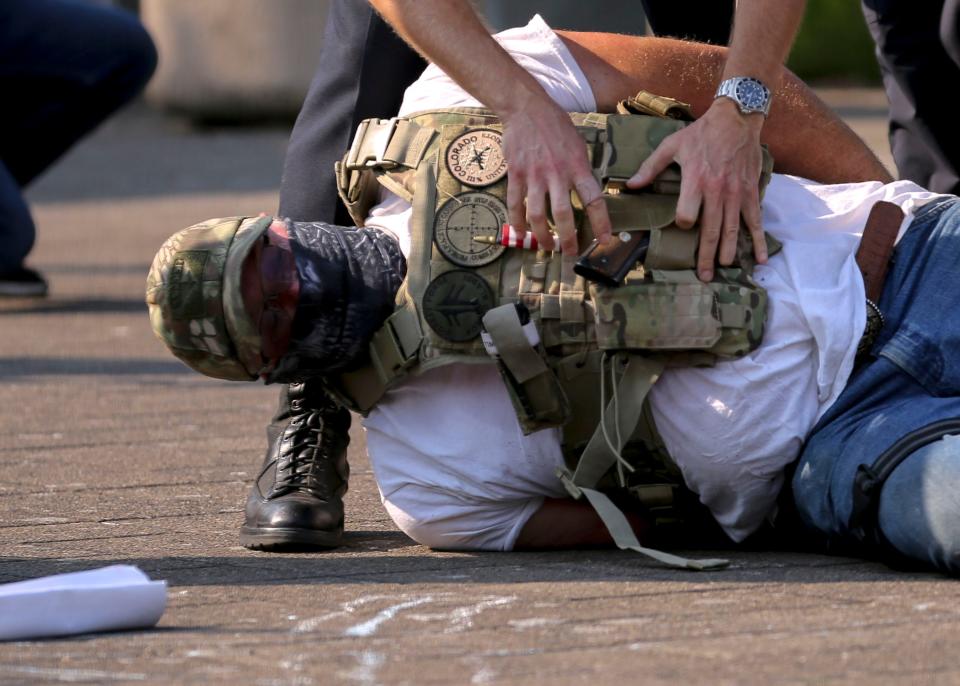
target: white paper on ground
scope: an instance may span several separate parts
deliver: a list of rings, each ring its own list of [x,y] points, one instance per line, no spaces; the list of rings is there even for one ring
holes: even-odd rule
[[[93,570],[43,577],[36,579],[0,585],[0,641],[152,627],[156,624],[162,615],[166,604],[166,581],[151,581],[147,575],[136,567],[128,565],[116,565]]]

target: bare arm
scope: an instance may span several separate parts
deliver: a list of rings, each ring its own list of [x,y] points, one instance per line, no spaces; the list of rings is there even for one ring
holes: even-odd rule
[[[713,95],[725,62],[726,49],[698,43],[668,39],[610,34],[560,31],[560,36],[572,53],[589,81],[600,111],[613,112],[617,102],[641,89],[673,97],[691,104],[695,115],[702,116],[714,105]],[[783,68],[779,88],[775,90],[771,112],[759,139],[771,149],[777,172],[798,175],[823,183],[844,183],[864,181],[892,181],[889,172],[862,140],[799,79]]]
[[[584,500],[546,498],[540,508],[534,513],[521,530],[514,545],[514,550],[561,549],[565,548],[610,546],[614,544],[613,538],[592,506]],[[627,511],[625,515],[639,540],[643,542],[652,528],[651,523],[637,512]]]
[[[754,238],[758,261],[764,262],[766,258],[756,180],[761,168],[760,132],[765,122],[760,114],[742,115],[734,102],[726,97],[714,102],[696,123],[664,141],[630,181],[629,186],[640,187],[646,185],[671,162],[676,161],[683,171],[677,214],[677,225],[690,228],[699,220],[701,231],[698,271],[702,279],[711,280],[715,255],[724,266],[730,264],[734,257],[741,216]],[[779,87],[782,64],[791,46],[803,13],[805,0],[740,0],[737,6],[732,42],[721,78],[747,76],[759,79],[774,91]],[[720,78],[711,85],[716,88]]]
[[[557,106],[532,76],[522,69],[490,35],[466,0],[370,0],[371,4],[404,39],[500,117],[504,125],[504,153],[508,163],[508,207],[510,222],[520,230],[530,227],[542,245],[550,248],[553,243],[546,220],[548,199],[563,251],[576,253],[577,243],[569,192],[574,189],[586,205],[594,235],[604,241],[610,234],[610,224],[599,186],[591,172],[584,145],[565,112]]]

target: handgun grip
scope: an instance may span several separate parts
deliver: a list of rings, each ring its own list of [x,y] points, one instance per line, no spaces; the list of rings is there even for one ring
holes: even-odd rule
[[[638,231],[630,232],[624,231],[612,236],[607,244],[600,244],[595,238],[573,266],[575,273],[589,280],[611,287],[619,286],[636,263],[644,257],[649,246],[649,231]]]

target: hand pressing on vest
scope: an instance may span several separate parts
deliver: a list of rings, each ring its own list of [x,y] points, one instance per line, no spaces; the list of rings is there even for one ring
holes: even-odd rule
[[[735,256],[741,218],[751,234],[758,263],[766,263],[767,251],[761,221],[759,186],[762,163],[760,132],[764,122],[762,114],[741,115],[734,101],[720,97],[696,122],[664,139],[627,184],[630,188],[639,188],[647,185],[671,163],[675,162],[681,166],[682,177],[675,222],[682,228],[691,228],[699,224],[700,236],[697,270],[702,281],[712,281],[716,262],[725,267],[731,264]]]
[[[530,227],[542,248],[554,248],[547,221],[548,204],[564,254],[576,255],[578,246],[570,195],[574,191],[586,207],[594,237],[605,243],[611,234],[610,221],[599,187],[590,170],[585,145],[564,111],[555,104],[533,76],[524,69],[494,40],[470,3],[465,0],[369,0],[377,11],[404,39],[478,100],[498,115],[504,123],[504,155],[508,164],[508,214],[510,222],[521,232]]]
[[[508,188],[507,199],[509,222],[521,233],[527,229],[532,230],[542,248],[551,249],[558,247],[566,254],[575,255],[578,251],[578,242],[570,191],[575,192],[585,208],[594,237],[604,244],[611,235],[611,224],[600,186],[591,171],[583,140],[573,126],[567,113],[562,110],[540,89],[541,93],[529,92],[526,97],[515,100],[511,108],[500,113],[504,124],[504,155],[508,163]],[[548,204],[561,246],[554,246],[551,227],[547,224]]]

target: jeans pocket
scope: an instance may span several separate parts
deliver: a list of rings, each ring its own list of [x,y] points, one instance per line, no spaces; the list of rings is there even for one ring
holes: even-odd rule
[[[960,355],[951,354],[951,351],[960,351],[960,339],[933,340],[923,332],[916,329],[907,324],[902,326],[892,338],[879,350],[879,355],[890,361],[911,377],[931,395],[942,397],[960,395],[960,366],[957,359]]]

